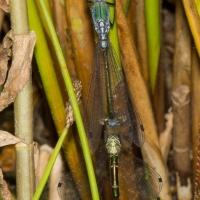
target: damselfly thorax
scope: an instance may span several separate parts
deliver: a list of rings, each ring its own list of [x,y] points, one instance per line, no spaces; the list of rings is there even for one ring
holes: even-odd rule
[[[107,47],[108,33],[110,29],[110,15],[109,8],[105,2],[103,1],[97,1],[99,2],[95,2],[94,6],[91,9],[92,16],[94,27],[99,37],[100,42],[103,49]]]

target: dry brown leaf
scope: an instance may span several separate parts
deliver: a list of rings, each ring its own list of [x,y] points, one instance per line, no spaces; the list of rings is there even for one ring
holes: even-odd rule
[[[12,198],[11,194],[9,190],[6,182],[3,178],[3,175],[1,167],[0,170],[0,189],[1,193],[0,197],[4,198],[2,199],[5,200],[11,200]]]
[[[7,145],[16,144],[20,142],[21,142],[21,140],[8,132],[4,131],[1,130],[0,133],[0,147],[2,147]]]
[[[5,58],[1,59],[0,60],[0,85],[1,85],[5,82],[7,69],[7,66],[9,58],[6,56]],[[0,46],[0,53],[1,55],[0,56],[2,56],[1,52],[2,53],[5,55],[6,54],[5,50],[3,50]]]
[[[165,114],[166,123],[165,124],[165,129],[160,135],[159,139],[160,147],[162,155],[163,158],[166,165],[167,167],[167,160],[169,153],[172,141],[172,135],[173,121],[173,117],[172,108],[169,109],[167,114]]]
[[[0,97],[0,111],[2,110],[15,100],[15,99],[17,95],[23,88],[29,79],[31,74],[31,64],[33,53],[34,48],[36,40],[36,36],[34,32],[32,30],[29,34],[25,35],[11,35],[11,38],[13,42],[13,48],[12,50],[13,54],[13,58],[11,68],[8,74],[8,77],[3,90]]]
[[[3,40],[2,46],[1,44],[0,48],[0,85],[1,85],[5,82],[8,66],[7,67],[8,63],[9,58],[10,60],[11,54],[11,49],[10,49],[12,45],[12,40],[10,39],[12,34],[11,30],[10,33],[9,31]]]
[[[9,0],[0,0],[0,8],[6,12],[9,12]]]

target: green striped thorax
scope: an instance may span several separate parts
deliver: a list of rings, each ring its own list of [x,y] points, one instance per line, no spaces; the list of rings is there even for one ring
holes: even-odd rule
[[[106,4],[104,0],[94,0],[94,4],[92,8],[91,7],[92,18],[94,26],[95,29],[99,37],[100,42],[103,49],[107,48],[108,35],[110,28],[110,13],[108,5]]]

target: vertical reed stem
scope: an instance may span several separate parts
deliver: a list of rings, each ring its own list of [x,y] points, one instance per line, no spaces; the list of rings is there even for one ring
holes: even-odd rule
[[[28,200],[32,198],[34,191],[34,179],[33,148],[33,144],[32,146],[33,138],[33,117],[32,94],[32,82],[30,77],[30,79],[19,94],[16,99],[14,104],[15,120],[15,133],[17,137],[25,142],[22,144],[16,145],[16,170],[17,192],[17,199],[24,200]],[[26,0],[10,0],[10,6],[11,20],[12,30],[15,35],[28,34],[28,22],[27,15]]]

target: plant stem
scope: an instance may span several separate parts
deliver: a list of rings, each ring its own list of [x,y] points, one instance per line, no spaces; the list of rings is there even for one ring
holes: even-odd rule
[[[173,73],[173,89],[174,89],[182,85],[188,85],[190,88],[191,76],[190,78],[191,68],[191,51],[192,47],[191,42],[191,33],[188,24],[186,16],[184,10],[182,0],[177,0],[176,3],[175,25],[175,48],[174,52]],[[175,123],[174,126],[176,126]]]
[[[160,0],[145,0],[145,10],[146,24],[147,38],[147,42],[148,60],[149,68],[150,82],[152,90],[152,93],[154,93],[156,81],[157,71],[159,62],[160,52],[160,41],[161,43],[160,34]]]
[[[199,144],[200,146],[199,140],[200,142],[199,133],[199,129],[200,109],[200,86],[199,88],[200,80],[200,62],[198,54],[196,50],[197,49],[192,49],[191,69],[191,121],[192,139],[193,159],[193,179],[195,182],[195,193],[200,194],[200,191],[196,191],[196,189],[200,190],[200,183],[199,179],[198,179],[195,180],[196,174],[197,176],[200,167],[197,165],[198,159],[197,155],[198,157],[200,154],[200,152],[196,150],[199,148],[200,148]],[[192,46],[194,45],[193,43]]]
[[[198,0],[194,0],[195,3],[199,14],[200,16],[200,1]]]
[[[65,108],[62,98],[58,83],[56,77],[55,70],[54,70],[52,62],[51,57],[46,40],[42,27],[34,0],[27,0],[29,23],[30,29],[35,31],[37,38],[36,45],[34,51],[34,55],[35,55],[40,74],[47,99],[51,112],[52,117],[54,120],[55,125],[58,132],[61,133],[65,125],[65,121],[66,117]]]
[[[109,38],[116,52],[118,58],[119,64],[120,67],[121,65],[120,52],[118,38],[117,24],[116,21],[116,11],[114,6],[110,6],[110,14],[111,18],[110,16],[111,20],[113,17],[114,19],[113,27],[112,25],[109,32]],[[111,3],[112,3],[116,2],[113,0],[108,1]]]
[[[136,46],[138,51],[138,55],[140,60],[141,66],[141,73],[147,87],[149,90],[149,69],[148,65],[147,40],[146,26],[145,15],[145,8],[144,6],[145,0],[136,0],[136,36],[137,34],[136,41]]]
[[[76,98],[71,80],[68,71],[66,63],[57,37],[56,32],[51,19],[50,17],[44,1],[43,0],[39,0],[40,7],[42,8],[43,14],[45,18],[51,40],[55,50],[59,63],[61,69],[65,84],[69,97],[73,110],[76,123],[82,147],[87,170],[91,189],[92,197],[93,199],[98,200],[99,198],[97,185],[91,158],[89,147],[81,116]]]
[[[36,191],[32,200],[38,200],[40,197],[47,181],[52,169],[57,157],[59,153],[66,136],[68,132],[68,129],[66,128],[65,127],[61,135],[60,136],[58,141],[51,156],[47,166],[41,179],[38,186]]]
[[[199,16],[197,8],[195,2],[192,0],[183,0],[182,3],[183,1],[184,8],[188,21],[195,43],[199,56],[200,54],[200,39],[199,41],[200,35],[200,28],[199,30],[200,24],[200,16]]]
[[[66,27],[65,38],[67,37],[67,46],[66,50],[67,56],[66,58],[68,69],[71,74],[72,81],[77,76],[81,80],[82,84],[82,99],[84,104],[87,100],[87,96],[91,70],[93,64],[94,46],[93,34],[94,34],[93,30],[91,17],[88,12],[88,3],[84,0],[65,0],[66,8],[65,8],[67,23],[68,27]],[[87,54],[86,51],[86,45],[87,47]]]
[[[16,146],[16,156],[17,160],[16,169],[17,193],[18,199],[23,200],[28,200],[32,198],[34,191],[34,177],[33,144],[32,146],[33,138],[33,115],[32,92],[32,83],[31,76],[29,80],[24,87],[20,92],[17,97],[14,104],[15,118],[15,133],[17,137],[24,141],[25,145],[20,146]],[[17,35],[24,34],[28,34],[28,20],[27,15],[26,0],[11,0],[10,5],[11,21],[12,29],[13,33]]]
[[[50,53],[42,26],[34,0],[27,0],[29,23],[30,29],[36,33],[37,37],[36,45],[34,50],[34,54],[36,59],[42,82],[43,87],[47,98],[48,103],[55,126],[57,131],[60,136],[65,126],[66,120],[66,114],[64,105],[61,93],[57,79],[51,56],[52,54]],[[63,146],[65,149],[64,155],[70,169],[75,168],[79,163],[79,156],[75,141],[73,136],[70,130],[64,141]]]

